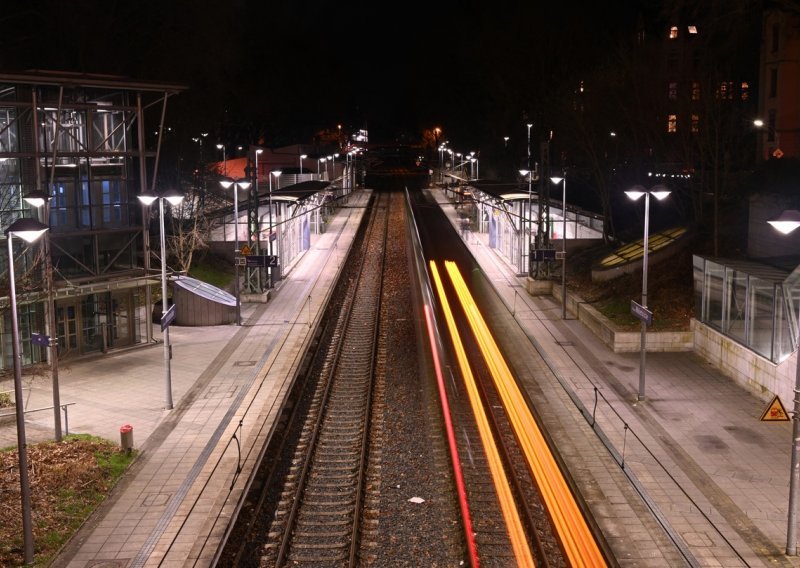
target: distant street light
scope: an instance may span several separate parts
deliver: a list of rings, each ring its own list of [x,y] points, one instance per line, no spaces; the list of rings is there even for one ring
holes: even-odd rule
[[[138,199],[147,206],[151,205],[155,200],[159,200],[160,238],[161,270],[162,298],[162,319],[168,310],[166,267],[166,251],[164,217],[164,199],[174,206],[180,204],[185,197],[174,190],[168,190],[161,196],[148,192],[139,195]],[[173,409],[171,382],[171,349],[169,337],[169,324],[163,329],[164,339],[165,393],[165,409]]]
[[[566,319],[566,244],[566,199],[566,178],[554,176],[550,178],[552,182],[557,185],[563,182],[562,191],[562,215],[563,219],[562,240],[562,307],[562,320]]]
[[[220,185],[225,189],[229,189],[233,186],[234,200],[234,232],[235,256],[240,253],[238,233],[238,220],[239,216],[238,203],[238,189],[248,190],[252,182],[245,179],[241,179],[235,180],[230,178],[226,178],[220,181]],[[236,321],[237,325],[241,325],[240,279],[238,259],[234,258],[235,268],[235,280],[234,284],[236,300]],[[256,169],[257,167],[257,156],[259,152],[257,150],[256,155]]]
[[[279,169],[274,171],[270,172],[269,187],[269,223],[270,227],[269,242],[269,255],[273,256],[273,228],[272,205],[272,178],[275,177],[277,186],[278,179],[282,173]],[[270,288],[273,284],[273,267],[269,267]]]
[[[320,164],[325,162],[327,158],[323,157],[319,157],[321,158],[318,158],[318,176],[322,175],[321,174],[320,171]],[[326,168],[326,172],[327,174],[327,170]]]
[[[800,350],[797,355],[795,377],[792,439],[789,500],[788,511],[787,536],[786,555],[797,555],[796,537],[797,533],[797,520],[800,483]],[[789,234],[800,226],[800,211],[794,210],[786,210],[777,218],[767,222],[783,234]],[[796,350],[800,344],[800,333],[795,339]]]
[[[301,154],[299,157],[299,161],[300,169],[299,174],[302,175],[303,171],[303,160],[307,158],[308,157],[307,154]]]
[[[651,195],[660,201],[667,197],[671,192],[668,188],[662,185],[656,185],[648,190],[641,185],[637,185],[632,189],[625,192],[628,197],[635,201],[644,196],[645,200],[644,225],[643,254],[642,307],[647,309],[647,285],[649,237],[649,204]],[[645,400],[645,374],[646,352],[646,332],[647,322],[641,317],[640,361],[640,370],[638,400]]]
[[[527,253],[528,275],[532,274],[531,273],[530,259],[532,227],[532,182],[533,172],[527,169],[520,169],[519,172],[523,177],[527,177],[528,181],[528,226]]]
[[[24,552],[24,564],[32,564],[34,560],[30,485],[28,474],[27,453],[22,388],[20,344],[15,279],[12,237],[17,236],[30,243],[42,236],[49,228],[33,218],[19,218],[10,225],[5,231],[8,248],[8,265],[11,307],[12,345],[18,454],[21,494]]]
[[[223,175],[227,177],[227,162],[225,146],[222,144],[218,144],[216,145],[217,149],[218,149],[222,151],[223,159]]]

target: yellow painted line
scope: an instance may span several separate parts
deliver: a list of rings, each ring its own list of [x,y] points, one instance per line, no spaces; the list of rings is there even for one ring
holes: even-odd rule
[[[561,541],[564,552],[571,567],[606,567],[606,561],[575,499],[560,470],[538,425],[530,412],[526,401],[519,388],[477,307],[466,284],[455,263],[448,261],[444,264],[457,292],[458,296],[494,381],[523,452],[550,514],[554,528]]]
[[[452,340],[461,372],[467,389],[469,401],[475,418],[483,447],[487,457],[487,461],[498,496],[502,513],[505,521],[517,565],[522,567],[535,566],[507,478],[488,420],[484,411],[471,369],[438,270],[434,261],[430,261],[430,268]]]

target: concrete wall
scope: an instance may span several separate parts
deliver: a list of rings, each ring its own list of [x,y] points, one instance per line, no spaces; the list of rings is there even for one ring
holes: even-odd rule
[[[594,307],[575,294],[571,294],[568,290],[566,309],[616,353],[640,351],[641,331],[626,331],[620,330]],[[694,333],[690,331],[676,331],[658,332],[648,331],[646,339],[647,352],[685,352],[694,350]],[[555,300],[560,303],[562,298],[560,286],[552,285],[551,293]]]
[[[776,393],[785,405],[790,405],[793,400],[793,389],[797,357],[797,352],[780,364],[776,365],[711,328],[693,319],[691,325],[695,339],[695,351],[698,355],[752,393],[768,402]]]

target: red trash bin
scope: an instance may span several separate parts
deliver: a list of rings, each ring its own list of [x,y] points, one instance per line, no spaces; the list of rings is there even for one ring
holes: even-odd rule
[[[133,428],[131,424],[126,424],[120,427],[121,448],[127,453],[129,453],[134,449],[133,438]]]

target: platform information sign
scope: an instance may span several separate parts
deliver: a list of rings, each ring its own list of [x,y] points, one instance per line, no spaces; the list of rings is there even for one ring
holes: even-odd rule
[[[251,255],[246,257],[245,258],[245,266],[252,268],[259,267],[277,267],[277,255]]]
[[[535,249],[530,252],[530,261],[549,261],[556,260],[557,256],[557,251],[553,249]]]
[[[631,301],[631,314],[642,321],[648,326],[652,325],[653,314],[647,308],[632,300]]]
[[[176,304],[172,304],[165,313],[164,312],[161,318],[161,331],[163,332],[174,320],[176,316]]]

